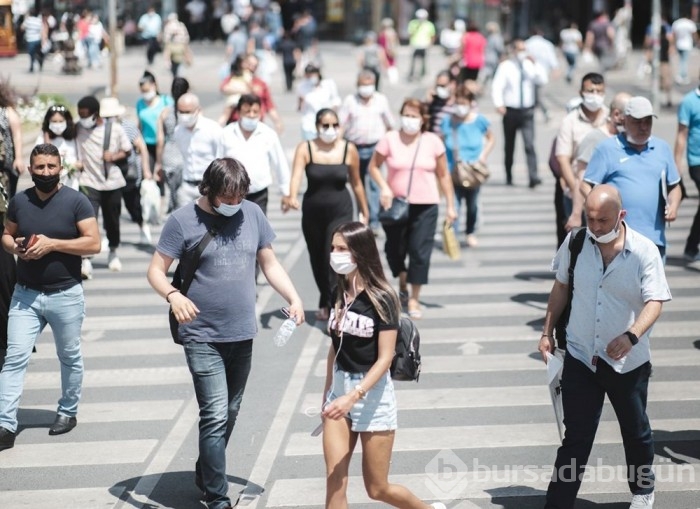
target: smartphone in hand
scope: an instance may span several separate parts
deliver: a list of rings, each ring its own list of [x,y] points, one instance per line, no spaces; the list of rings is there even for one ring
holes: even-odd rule
[[[38,238],[35,234],[31,234],[31,235],[25,237],[21,245],[22,249],[26,251],[34,245],[35,245],[38,240]]]

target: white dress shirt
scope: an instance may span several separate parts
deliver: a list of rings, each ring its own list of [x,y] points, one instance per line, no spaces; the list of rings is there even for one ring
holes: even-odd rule
[[[272,171],[275,171],[277,182],[283,196],[289,196],[290,176],[290,169],[278,135],[275,131],[260,121],[247,140],[238,122],[234,122],[223,128],[219,149],[223,157],[232,157],[241,162],[245,168],[251,181],[249,193],[259,192],[269,187],[272,183]]]
[[[173,137],[175,143],[182,154],[184,163],[183,168],[183,180],[191,182],[201,181],[204,172],[214,159],[222,157],[220,142],[223,128],[215,121],[205,117],[200,113],[193,130],[181,125],[176,126]]]
[[[492,85],[492,97],[493,105],[497,108],[504,107],[520,109],[534,107],[536,99],[535,90],[536,85],[545,85],[548,81],[547,72],[542,66],[527,58],[521,63],[513,58],[502,62],[497,68]],[[522,82],[522,102],[521,99],[521,80]]]

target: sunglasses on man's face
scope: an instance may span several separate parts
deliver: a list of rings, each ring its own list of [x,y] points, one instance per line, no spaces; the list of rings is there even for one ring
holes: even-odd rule
[[[332,127],[337,129],[339,127],[339,123],[332,123],[334,124],[326,123],[322,123],[321,126],[324,130]]]

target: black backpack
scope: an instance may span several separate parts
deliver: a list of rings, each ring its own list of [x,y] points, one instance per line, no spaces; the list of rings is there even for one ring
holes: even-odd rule
[[[421,369],[421,358],[419,350],[420,344],[420,337],[418,329],[410,319],[406,317],[401,317],[399,321],[399,327],[397,337],[394,357],[391,365],[390,372],[392,379],[398,381],[418,381]]]

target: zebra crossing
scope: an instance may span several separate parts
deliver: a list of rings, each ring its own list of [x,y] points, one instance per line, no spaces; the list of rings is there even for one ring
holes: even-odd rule
[[[495,184],[484,188],[479,248],[463,250],[461,261],[450,261],[438,248],[434,253],[430,284],[423,289],[424,317],[420,324],[424,365],[420,383],[396,383],[400,428],[396,436],[390,479],[408,485],[422,500],[444,502],[449,508],[541,507],[558,440],[541,361],[535,347],[553,277],[548,270],[554,243],[549,190],[506,189]],[[151,251],[136,245],[139,230],[125,222],[121,274],[106,271],[106,254],[95,257],[95,278],[85,283],[87,309],[83,342],[86,370],[78,427],[66,436],[48,437],[60,388],[58,365],[49,331],[41,335],[27,374],[19,418],[21,427],[15,447],[0,454],[0,505],[7,508],[48,506],[92,509],[98,507],[202,507],[190,477],[196,453],[197,406],[181,350],[169,338],[164,304],[144,280]],[[309,436],[317,424],[328,339],[317,326],[305,326],[285,349],[274,350],[269,339],[279,323],[273,290],[261,284],[259,302],[262,326],[255,354],[265,360],[254,371],[228,453],[231,494],[242,492],[239,508],[323,508],[325,489],[321,438]],[[699,274],[676,261],[693,212],[693,202],[681,208],[681,217],[668,232],[672,245],[666,273],[675,299],[667,304],[652,337],[655,374],[650,386],[649,411],[657,441],[657,507],[695,508],[700,495],[699,403],[700,329],[695,310],[700,307]],[[625,462],[614,415],[606,405],[590,464],[590,480],[584,483],[579,498],[592,502],[629,502],[626,481],[618,475]],[[310,316],[317,298],[306,262],[306,248],[299,231],[299,215],[284,215],[271,208],[270,216],[279,238],[274,248],[302,292]],[[359,447],[352,464],[348,496],[352,508],[373,508],[380,505],[367,498],[361,478]],[[268,410],[260,403],[273,401]]]

